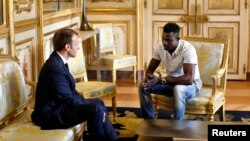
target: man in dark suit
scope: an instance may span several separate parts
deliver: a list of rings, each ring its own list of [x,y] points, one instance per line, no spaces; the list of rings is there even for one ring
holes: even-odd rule
[[[61,129],[68,128],[86,121],[88,122],[88,131],[92,140],[97,141],[107,141],[118,140],[118,135],[115,131],[107,115],[107,111],[105,106],[102,100],[98,99],[85,99],[79,95],[79,94],[75,89],[75,81],[69,71],[67,64],[67,60],[71,57],[75,57],[78,49],[79,49],[79,42],[78,34],[74,31],[70,29],[62,29],[55,33],[53,40],[54,51],[46,62],[41,69],[38,81],[35,100],[35,108],[32,114],[32,121],[43,129]]]

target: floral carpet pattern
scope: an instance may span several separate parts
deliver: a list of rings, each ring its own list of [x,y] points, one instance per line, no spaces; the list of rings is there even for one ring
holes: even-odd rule
[[[112,123],[116,130],[119,131],[120,135],[122,141],[135,141],[137,137],[135,131],[138,126],[143,119],[139,108],[131,108],[117,107],[117,114],[116,121]],[[246,122],[250,122],[250,111],[226,111],[226,121],[235,121]],[[172,119],[173,115],[173,113],[168,111],[162,110],[160,108],[159,113],[159,119]],[[188,120],[200,120],[205,121],[207,120],[207,116],[203,115],[185,115],[185,119]],[[109,115],[112,122],[112,111],[110,107],[108,107]],[[215,121],[219,121],[219,117],[216,113],[215,116]]]

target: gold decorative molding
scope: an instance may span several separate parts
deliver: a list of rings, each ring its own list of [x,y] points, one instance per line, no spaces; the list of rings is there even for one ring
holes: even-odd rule
[[[0,40],[3,36],[3,38],[7,36],[8,36],[9,32],[9,28],[8,28],[5,26],[0,26]]]
[[[153,3],[153,13],[154,15],[159,14],[170,14],[179,15],[188,14],[188,9],[189,1],[183,0],[154,0]]]
[[[127,15],[127,14],[131,15],[135,15],[136,13],[136,9],[132,8],[126,8],[122,9],[112,8],[107,9],[99,8],[88,8],[86,9],[88,14],[101,14],[99,15],[105,14],[120,15]]]
[[[16,11],[16,14],[20,14],[21,12],[26,11],[27,11],[29,14],[32,9],[32,5],[34,1],[35,0],[13,0],[14,11]]]
[[[82,11],[78,8],[73,8],[75,9],[70,9],[62,11],[61,11],[54,13],[44,15],[44,16],[43,20],[45,26],[46,25],[52,24],[56,22],[62,21],[68,19],[72,19],[74,17],[80,16],[81,12]]]
[[[219,14],[218,13],[222,15],[239,15],[240,13],[240,0],[204,0],[204,14],[215,15]]]
[[[36,27],[38,23],[37,19],[35,18],[33,19],[24,20],[16,22],[15,21],[15,26],[14,24],[15,29],[15,33],[17,33],[31,29],[36,28]]]
[[[3,49],[4,48],[0,47],[0,54],[3,54]]]

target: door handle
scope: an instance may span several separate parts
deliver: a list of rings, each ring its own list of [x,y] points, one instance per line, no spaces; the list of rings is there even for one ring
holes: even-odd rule
[[[181,17],[181,21],[183,22],[190,23],[195,23],[196,21],[196,16],[195,15],[191,15],[189,16],[185,16]]]
[[[207,16],[205,15],[197,15],[195,16],[195,20],[198,24],[199,23],[207,22],[209,20]]]

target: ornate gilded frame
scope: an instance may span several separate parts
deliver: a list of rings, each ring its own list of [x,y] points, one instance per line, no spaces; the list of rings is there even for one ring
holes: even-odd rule
[[[134,8],[135,6],[135,0],[86,0],[86,7],[89,8]]]
[[[179,15],[188,14],[188,7],[189,1],[185,0],[164,0],[166,1],[160,0],[154,0],[153,3],[153,14],[172,14]]]
[[[34,80],[35,63],[34,54],[34,39],[32,36],[31,38],[25,39],[15,43],[16,54],[23,72],[24,76],[29,80]]]
[[[214,15],[218,14],[219,11],[220,14],[227,15],[239,15],[240,13],[239,14],[240,8],[240,1],[238,0],[205,0],[204,3],[205,1],[204,7],[205,5],[204,10],[204,14],[207,14]]]
[[[13,0],[14,12],[15,10],[16,14],[19,14],[24,11],[29,12],[32,10],[32,5],[34,1],[35,0]]]

